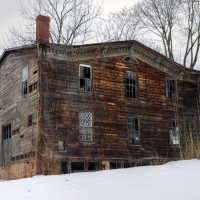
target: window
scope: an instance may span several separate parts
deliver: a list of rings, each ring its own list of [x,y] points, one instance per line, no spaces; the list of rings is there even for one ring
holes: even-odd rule
[[[25,95],[28,93],[28,85],[27,81],[28,77],[28,66],[27,66],[23,68],[22,71],[22,94]]]
[[[170,129],[170,141],[172,145],[178,145],[179,143],[178,127],[177,123],[173,122],[171,122],[169,123]]]
[[[59,141],[58,142],[58,149],[60,150],[64,150],[64,142],[65,141],[61,140]]]
[[[3,127],[3,140],[5,140],[11,138],[11,124],[8,125]]]
[[[136,84],[136,73],[134,73],[136,72],[126,71],[126,97],[129,98],[136,98],[137,94],[136,96],[137,91]]]
[[[80,67],[80,87],[79,85],[80,91],[91,92],[91,66],[89,65],[81,64]]]
[[[30,93],[37,89],[37,82],[34,83],[29,86],[29,93]]]
[[[176,84],[175,80],[171,79],[167,79],[166,82],[167,99],[167,102],[175,102],[176,100]]]
[[[28,118],[28,124],[27,125],[28,127],[33,125],[32,115],[29,115]]]
[[[137,117],[128,117],[128,128],[129,140],[129,144],[139,144],[139,122]]]
[[[80,115],[80,141],[92,141],[92,137],[93,133],[92,128],[92,113],[90,112],[81,112]]]

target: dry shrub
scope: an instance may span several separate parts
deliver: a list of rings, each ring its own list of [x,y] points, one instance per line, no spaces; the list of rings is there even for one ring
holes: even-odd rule
[[[40,174],[47,175],[53,175],[60,174],[61,172],[61,167],[60,160],[59,160],[54,156],[49,156],[45,157],[41,157],[38,162],[39,166],[38,165],[39,169],[38,169]]]

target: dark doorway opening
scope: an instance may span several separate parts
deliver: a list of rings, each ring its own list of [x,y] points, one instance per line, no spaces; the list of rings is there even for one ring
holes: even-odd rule
[[[63,174],[67,174],[68,172],[68,165],[66,161],[61,161],[61,173]]]

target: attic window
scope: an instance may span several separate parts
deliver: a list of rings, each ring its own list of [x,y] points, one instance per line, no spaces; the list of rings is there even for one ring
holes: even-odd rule
[[[27,84],[28,76],[28,66],[27,66],[23,68],[22,71],[22,94],[25,95],[28,93],[28,82]]]
[[[91,66],[89,65],[82,64],[79,66],[80,78],[80,85],[79,87],[80,91],[90,92],[91,90]]]
[[[135,72],[127,71],[126,72],[126,97],[129,98],[135,98],[137,97],[136,93],[137,95],[136,79],[136,74]]]
[[[122,61],[123,62],[130,64],[139,64],[139,63],[136,58],[135,58],[131,56],[127,56],[123,58]]]

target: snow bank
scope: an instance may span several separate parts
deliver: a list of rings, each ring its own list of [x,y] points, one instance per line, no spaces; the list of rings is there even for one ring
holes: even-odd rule
[[[128,200],[132,199],[137,200],[200,200],[200,192],[199,188],[200,184],[200,161],[195,159],[193,160],[171,162],[161,166],[152,166],[138,167],[126,169],[108,170],[104,171],[79,173],[62,175],[48,176],[34,176],[36,177],[17,180],[0,182],[0,199],[5,200],[58,200],[62,199],[71,200],[124,200]]]

